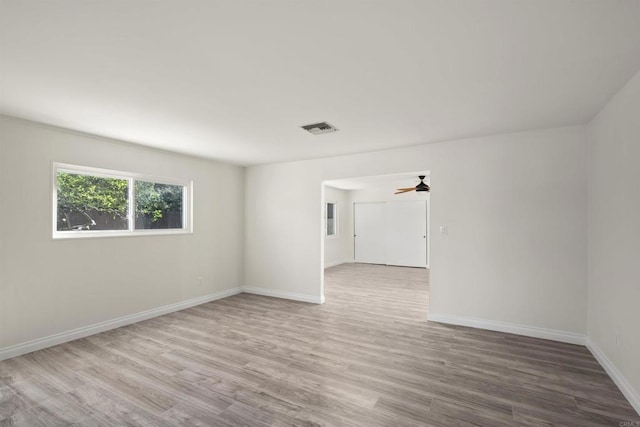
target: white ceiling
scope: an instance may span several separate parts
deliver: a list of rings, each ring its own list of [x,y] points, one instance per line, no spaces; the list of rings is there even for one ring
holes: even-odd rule
[[[0,113],[156,147],[244,164],[252,164],[311,158],[396,147],[464,137],[587,122],[640,68],[640,0],[416,0],[360,1],[338,0],[309,1],[279,0],[198,1],[142,0],[0,0]],[[341,131],[315,137],[298,126],[326,119]]]

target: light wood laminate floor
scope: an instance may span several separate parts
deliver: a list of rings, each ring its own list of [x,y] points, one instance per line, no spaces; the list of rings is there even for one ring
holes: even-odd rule
[[[71,425],[94,426],[140,425],[264,426],[313,425],[352,426],[454,426],[477,425],[492,426],[619,426],[621,421],[638,422],[639,417],[588,351],[583,347],[505,334],[427,322],[428,274],[424,269],[348,264],[326,270],[326,304],[316,305],[246,294],[242,294],[0,362],[0,425],[43,426]]]

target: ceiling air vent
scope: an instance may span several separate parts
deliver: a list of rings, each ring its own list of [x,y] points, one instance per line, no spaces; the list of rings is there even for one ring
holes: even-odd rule
[[[311,133],[315,135],[334,132],[338,130],[337,128],[330,124],[326,122],[321,122],[319,123],[312,124],[301,126],[301,127]]]

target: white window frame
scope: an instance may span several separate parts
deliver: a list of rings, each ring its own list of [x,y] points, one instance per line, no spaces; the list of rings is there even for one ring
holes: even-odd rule
[[[324,212],[325,220],[325,238],[329,239],[338,237],[339,230],[338,223],[338,203],[333,201],[326,201],[325,206]],[[334,205],[334,234],[330,235],[328,233],[328,214],[327,210],[329,203]]]
[[[193,181],[128,172],[53,162],[52,167],[52,239],[59,239],[142,236],[157,235],[193,234]],[[128,230],[81,230],[57,231],[57,176],[59,172],[63,172],[109,178],[129,180],[128,191]],[[183,186],[183,227],[170,229],[135,229],[135,181],[144,181],[153,183]]]

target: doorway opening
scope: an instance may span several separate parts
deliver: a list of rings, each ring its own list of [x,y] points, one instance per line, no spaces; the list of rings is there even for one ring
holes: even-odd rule
[[[322,266],[322,295],[330,300],[332,293],[327,287],[336,284],[344,293],[349,290],[344,280],[355,282],[368,275],[371,280],[376,276],[386,278],[389,283],[399,280],[419,281],[427,287],[430,268],[430,193],[423,191],[410,191],[400,194],[395,194],[398,188],[410,188],[420,184],[419,174],[425,176],[424,182],[429,185],[431,180],[430,174],[425,171],[398,174],[364,177],[326,181],[322,183],[322,236],[321,240]],[[366,291],[364,284],[359,291]],[[378,286],[387,286],[382,284],[378,281]]]

